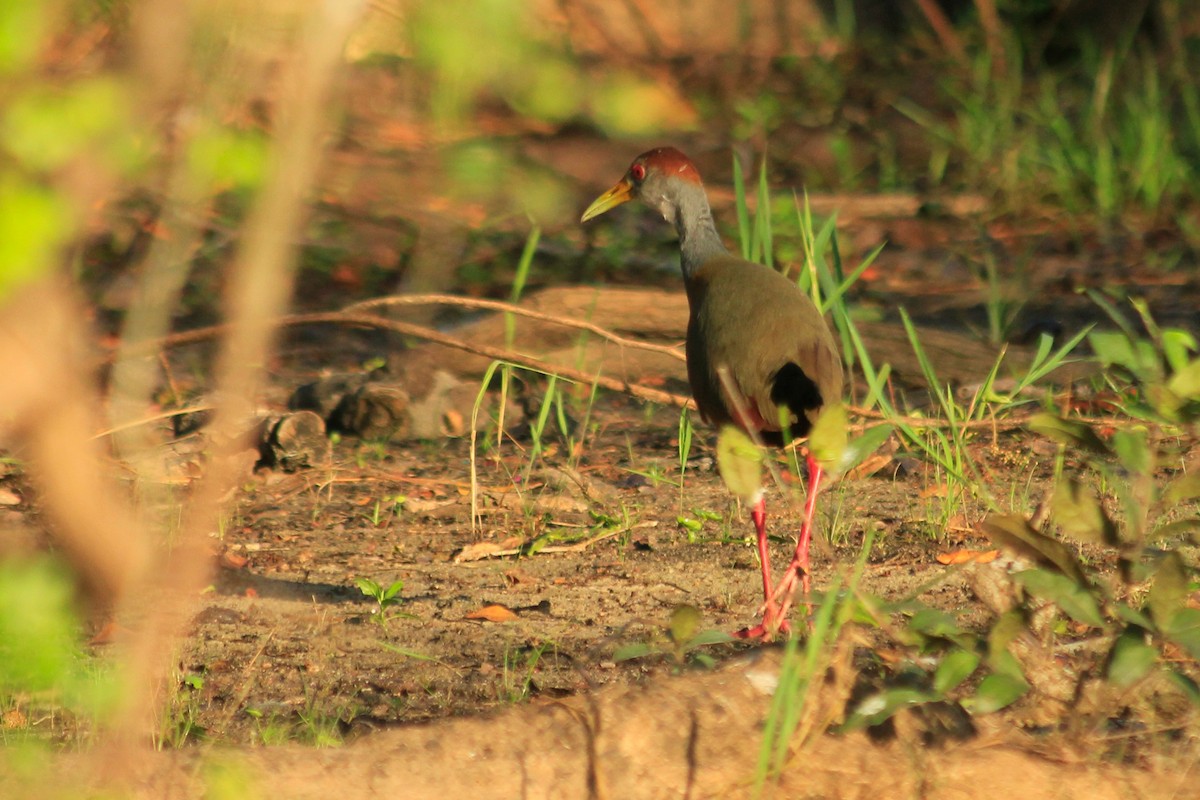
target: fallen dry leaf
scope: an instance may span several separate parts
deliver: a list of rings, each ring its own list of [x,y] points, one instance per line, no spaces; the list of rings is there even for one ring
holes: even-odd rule
[[[890,454],[881,454],[877,453],[868,457],[847,473],[846,477],[852,480],[871,476],[894,461]]]
[[[248,558],[236,553],[227,551],[222,553],[219,559],[219,566],[224,569],[237,570],[243,569],[248,564]]]
[[[475,619],[499,623],[511,621],[517,619],[518,615],[510,609],[500,604],[490,604],[467,614],[465,619]]]
[[[505,549],[502,545],[494,542],[480,542],[464,546],[452,559],[454,563],[459,563],[485,559]]]
[[[999,549],[983,551],[963,549],[938,554],[936,560],[940,563],[946,565],[954,565],[970,563],[988,563],[996,559],[999,555]]]
[[[933,497],[946,497],[948,493],[948,484],[939,484],[937,485],[930,486],[920,491],[918,497],[921,499],[925,499]]]

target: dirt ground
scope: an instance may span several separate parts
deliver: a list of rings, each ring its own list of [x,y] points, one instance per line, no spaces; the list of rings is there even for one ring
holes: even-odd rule
[[[717,668],[665,654],[618,661],[622,646],[663,642],[664,625],[682,604],[700,609],[703,630],[732,631],[753,622],[760,595],[752,526],[715,473],[712,431],[698,425],[684,475],[680,476],[677,409],[610,392],[573,392],[563,406],[578,436],[568,440],[551,420],[538,458],[530,432],[547,385],[525,376],[501,443],[478,447],[479,526],[472,525],[470,437],[391,441],[334,440],[328,458],[294,472],[263,467],[248,473],[212,546],[219,565],[179,651],[178,692],[161,732],[166,753],[145,765],[144,796],[198,796],[196,758],[228,759],[281,797],[328,796],[335,786],[355,785],[401,797],[748,797],[781,648],[731,642],[706,647]],[[1129,718],[1070,718],[1071,697],[1036,689],[1004,713],[971,719],[952,709],[948,723],[909,713],[880,735],[822,733],[844,716],[854,682],[894,655],[886,638],[864,628],[849,635],[843,686],[832,679],[809,704],[814,726],[783,772],[775,797],[1200,797],[1197,742],[1162,739],[1127,747]],[[981,626],[990,615],[979,588],[1001,579],[1006,564],[943,567],[939,553],[989,546],[976,527],[987,509],[979,496],[948,498],[945,475],[888,444],[873,471],[840,479],[822,500],[812,578],[818,594],[848,572],[871,536],[860,592],[894,602],[909,598]],[[895,324],[894,307],[906,304],[930,336],[953,334],[940,364],[959,386],[983,379],[990,363],[980,362],[974,379],[951,359],[978,343],[986,286],[961,255],[979,242],[944,219],[917,225],[913,210],[855,213],[856,198],[816,198],[844,209],[848,261],[886,239],[889,244],[855,299],[879,321]],[[1103,243],[1049,231],[1006,244],[1024,255],[1012,289],[1026,301],[1026,326],[1061,325],[1070,333],[1095,314],[1075,289],[1138,283],[1165,325],[1193,319],[1200,289],[1195,263],[1163,272],[1147,259],[1144,242]],[[368,212],[400,191],[419,196],[423,181],[410,156],[366,143],[369,119],[338,154],[324,182],[328,216],[351,225],[340,236],[388,262],[397,232],[392,215]],[[420,342],[330,327],[305,327],[286,334],[264,393],[264,407],[279,412],[296,387],[330,373],[358,373],[374,358],[399,366],[427,351]],[[612,224],[653,242],[630,268],[608,262],[605,235],[576,231],[568,220],[546,237],[533,290],[551,285],[558,266],[583,282],[619,282],[680,293],[667,234],[632,214]],[[969,445],[991,494],[1014,512],[1030,514],[1044,497],[1055,450],[1018,429],[1001,427],[976,432]],[[565,176],[583,202],[617,178],[635,147],[568,137],[528,142],[525,155]],[[330,273],[301,275],[297,307],[327,309],[397,288],[398,262],[381,277],[351,259]],[[769,493],[773,561],[785,564],[799,523],[802,495],[796,477],[782,464],[786,480]],[[444,228],[462,259],[510,260],[521,241],[506,231],[483,243],[467,238],[456,220]],[[443,409],[459,427],[468,419],[482,372],[437,355],[462,390]],[[173,353],[174,377],[185,391],[205,354],[202,346]],[[362,579],[403,588],[384,612],[355,585]],[[633,376],[668,391],[685,392],[677,365]],[[439,288],[479,293],[479,286],[452,270]],[[713,181],[719,217],[729,209],[720,174]],[[1054,652],[1051,662],[1068,671],[1074,656]],[[1154,721],[1132,715],[1140,734]]]

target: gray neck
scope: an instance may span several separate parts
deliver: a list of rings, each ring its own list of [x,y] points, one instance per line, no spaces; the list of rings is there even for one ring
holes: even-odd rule
[[[709,204],[703,187],[695,184],[682,182],[677,195],[677,204],[674,210],[674,219],[669,220],[675,225],[680,241],[682,271],[685,279],[690,278],[699,267],[711,257],[728,253],[716,229]]]

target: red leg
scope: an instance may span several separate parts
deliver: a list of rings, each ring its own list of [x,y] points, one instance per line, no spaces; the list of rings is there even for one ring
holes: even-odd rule
[[[807,460],[809,475],[804,519],[794,555],[786,570],[779,586],[772,595],[772,600],[780,603],[779,614],[786,615],[791,605],[798,579],[806,599],[810,591],[809,549],[817,502],[823,471],[819,463],[809,453]]]
[[[754,627],[737,631],[734,635],[740,638],[752,638],[768,641],[778,632],[788,633],[789,627],[786,618],[779,614],[776,606],[774,589],[771,581],[769,551],[765,523],[766,518],[765,497],[760,496],[751,513],[756,530],[758,555],[760,560],[764,597],[764,602],[761,613],[764,621]]]

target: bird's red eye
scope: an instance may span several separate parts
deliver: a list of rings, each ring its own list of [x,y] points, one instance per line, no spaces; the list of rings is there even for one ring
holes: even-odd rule
[[[640,182],[645,178],[646,172],[645,166],[639,163],[634,163],[630,169],[630,173],[634,181]]]

